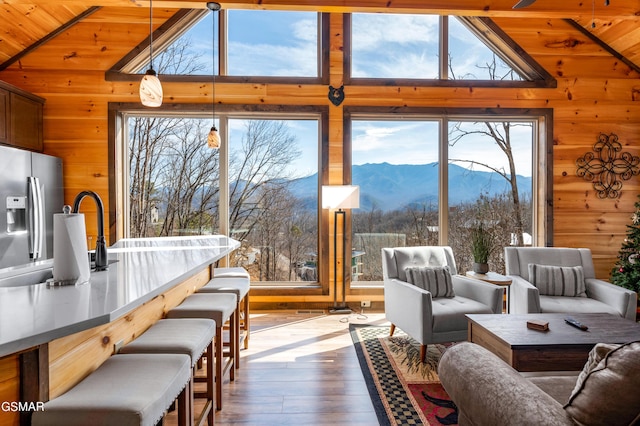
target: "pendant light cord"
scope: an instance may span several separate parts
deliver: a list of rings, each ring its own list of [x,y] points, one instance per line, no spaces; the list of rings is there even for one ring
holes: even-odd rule
[[[211,116],[212,122],[211,124],[214,128],[216,124],[216,16],[215,11],[211,8],[211,44],[212,42],[211,51],[211,82],[212,80],[211,94],[212,98],[211,99]]]
[[[215,51],[216,37],[215,12],[219,11],[221,7],[219,3],[215,2],[208,2],[207,6],[212,12],[212,121],[213,119],[212,127],[212,131],[215,126],[215,75],[216,71],[215,70],[216,58]]]
[[[150,59],[150,69],[153,69],[153,39],[152,32],[153,34],[152,17],[152,0],[150,0],[149,15],[149,37]]]

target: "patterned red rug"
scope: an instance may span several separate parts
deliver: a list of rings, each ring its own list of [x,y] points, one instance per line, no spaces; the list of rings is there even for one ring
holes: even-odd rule
[[[419,343],[397,330],[393,337],[389,337],[389,327],[351,324],[350,331],[360,363],[379,421],[380,425],[457,425],[457,409],[441,385],[437,373],[437,364],[445,349],[444,345],[428,345],[427,362],[419,363]]]

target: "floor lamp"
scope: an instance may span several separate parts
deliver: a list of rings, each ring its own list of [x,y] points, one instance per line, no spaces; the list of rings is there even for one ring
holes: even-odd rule
[[[347,261],[346,244],[347,240],[346,235],[346,213],[344,209],[350,209],[359,208],[359,186],[347,185],[330,185],[326,186],[322,186],[322,208],[327,209],[334,210],[334,237],[333,241],[334,249],[334,300],[333,307],[329,312],[335,314],[351,313],[351,309],[346,304],[346,265]],[[342,216],[342,246],[341,250],[342,258],[342,300],[340,305],[338,305],[337,298],[337,267],[338,259],[337,244],[338,216]]]

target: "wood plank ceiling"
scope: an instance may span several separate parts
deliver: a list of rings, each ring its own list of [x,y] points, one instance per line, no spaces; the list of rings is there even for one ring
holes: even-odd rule
[[[531,7],[515,10],[511,8],[517,0],[441,0],[426,2],[422,0],[404,0],[398,1],[374,0],[229,0],[220,2],[223,8],[262,9],[276,9],[281,10],[294,9],[342,12],[360,11],[383,12],[415,12],[441,14],[499,17],[512,17],[525,16],[531,18],[531,27],[521,29],[532,34],[540,34],[540,19],[571,19],[588,32],[603,42],[611,52],[617,52],[617,56],[640,69],[640,0],[610,0],[610,6],[604,6],[604,0],[538,0]],[[47,0],[4,0],[0,6],[0,59],[1,69],[19,60],[24,53],[36,47],[53,35],[88,15],[96,7],[148,8],[149,2],[140,0],[58,0],[54,2]],[[154,9],[206,8],[206,1],[197,2],[190,0],[157,0],[153,2]]]

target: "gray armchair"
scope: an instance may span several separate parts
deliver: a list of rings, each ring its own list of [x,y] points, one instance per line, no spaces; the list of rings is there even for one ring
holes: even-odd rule
[[[384,298],[386,318],[391,322],[391,336],[397,326],[421,344],[421,360],[425,359],[427,344],[461,341],[467,340],[467,319],[464,314],[493,314],[502,312],[503,288],[477,280],[458,275],[452,249],[445,246],[423,246],[416,247],[382,248],[382,260],[384,283]],[[407,282],[407,268],[417,266],[448,266],[455,297],[433,297],[431,292]]]
[[[635,292],[595,278],[595,272],[591,252],[587,248],[532,247],[505,247],[505,264],[506,274],[513,280],[510,290],[510,312],[515,314],[538,313],[552,312],[557,313],[608,313],[620,316],[635,321],[636,316],[637,296]],[[529,275],[529,264],[567,267],[582,266],[586,294],[582,296],[543,295],[539,289],[530,282],[534,280]]]

